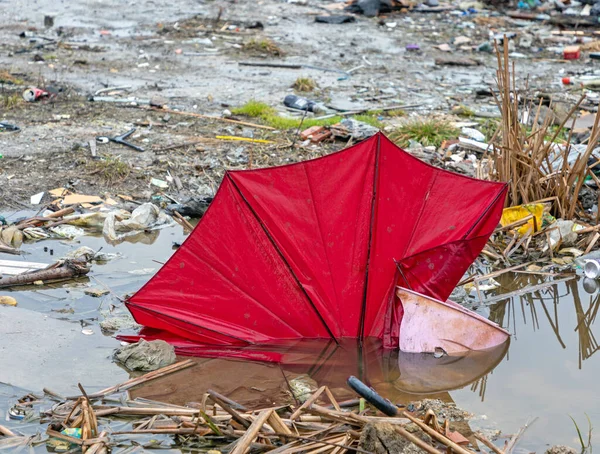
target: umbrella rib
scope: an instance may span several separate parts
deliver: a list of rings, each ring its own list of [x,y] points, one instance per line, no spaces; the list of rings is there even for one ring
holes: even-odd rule
[[[304,287],[294,272],[290,264],[286,259],[281,250],[277,245],[274,239],[266,227],[263,222],[249,202],[243,194],[237,184],[228,172],[226,176],[230,181],[242,199],[261,227],[267,237],[279,255],[302,292],[321,321],[326,330],[332,339],[338,344],[338,341],[333,334],[330,328],[325,321],[322,315],[317,308]]]
[[[501,190],[498,193],[475,222],[473,224],[469,230],[464,234],[463,239],[467,238],[473,230],[487,214],[490,210],[496,203],[501,196],[505,193],[510,183],[505,183]]]
[[[364,338],[364,328],[366,313],[368,290],[368,283],[370,260],[372,247],[375,213],[376,207],[377,185],[379,178],[380,142],[381,144],[381,134],[380,131],[377,135],[377,139],[374,174],[373,179],[373,185],[371,203],[371,209],[368,244],[367,256],[365,274],[365,280],[363,290],[363,298],[359,323],[358,335],[359,339],[359,343],[361,346]]]
[[[329,279],[333,289],[336,304],[335,306],[338,317],[338,322],[340,318],[340,309],[338,300],[337,289],[334,282],[333,277],[329,256],[323,235],[320,218],[315,206],[314,200],[315,200],[311,183],[307,170],[307,166],[303,166],[304,172],[311,197],[311,200],[313,200],[312,206],[314,215],[316,219],[322,246],[325,256],[329,273]],[[338,323],[338,332],[343,333],[344,332],[340,327]]]

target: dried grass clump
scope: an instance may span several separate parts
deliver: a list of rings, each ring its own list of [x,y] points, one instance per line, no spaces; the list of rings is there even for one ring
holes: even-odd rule
[[[496,49],[498,63],[497,80],[499,94],[494,96],[502,115],[501,123],[492,140],[491,163],[490,176],[492,180],[511,182],[506,204],[510,206],[551,200],[555,202],[553,209],[554,214],[565,219],[574,219],[578,206],[578,196],[585,178],[589,175],[600,183],[587,164],[600,137],[599,116],[596,117],[586,149],[570,163],[568,158],[571,151],[571,133],[563,146],[554,143],[568,120],[573,118],[584,97],[573,107],[558,128],[553,129],[551,123],[551,115],[541,116],[542,100],[536,107],[531,101],[520,106],[520,100],[525,99],[526,90],[520,93],[516,87],[515,66],[509,62],[507,39],[505,39],[503,50]],[[533,119],[530,132],[525,126]]]

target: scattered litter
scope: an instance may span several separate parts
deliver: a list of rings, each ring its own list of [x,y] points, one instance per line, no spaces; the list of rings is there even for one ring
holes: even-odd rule
[[[5,306],[17,306],[17,300],[14,298],[10,296],[0,296],[0,305]]]
[[[35,87],[31,87],[24,91],[22,95],[24,100],[28,102],[34,102],[40,99],[50,97],[50,93],[48,92]]]
[[[333,24],[341,24],[346,23],[355,22],[355,17],[350,15],[329,15],[325,16],[315,16],[315,22]]]
[[[85,294],[91,296],[96,297],[100,297],[106,295],[110,293],[110,291],[104,288],[86,288],[84,291]]]
[[[45,193],[43,192],[41,192],[34,195],[32,195],[30,201],[32,205],[36,205],[40,204],[43,197]]]
[[[169,187],[169,183],[163,180],[162,180],[155,178],[151,178],[151,179],[150,183],[154,186],[158,187],[162,189],[168,189]]]

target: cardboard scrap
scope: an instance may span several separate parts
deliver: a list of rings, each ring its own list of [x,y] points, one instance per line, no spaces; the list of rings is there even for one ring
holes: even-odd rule
[[[102,199],[98,196],[94,196],[77,194],[70,194],[63,199],[62,204],[64,206],[78,204],[94,204],[101,203]]]

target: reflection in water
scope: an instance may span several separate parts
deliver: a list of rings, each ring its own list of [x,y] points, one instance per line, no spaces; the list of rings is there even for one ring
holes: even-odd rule
[[[233,392],[241,387],[251,388],[257,377],[246,373],[248,367],[257,368],[257,364],[248,365],[247,360],[261,361],[268,364],[261,367],[269,368],[276,364],[286,377],[306,374],[320,386],[328,386],[339,398],[351,397],[347,393],[346,380],[351,375],[355,375],[386,397],[397,403],[407,403],[425,396],[451,400],[448,391],[464,387],[483,378],[503,359],[508,349],[509,341],[491,350],[472,352],[462,356],[445,356],[437,358],[430,354],[415,354],[383,349],[379,340],[368,339],[361,348],[354,339],[345,339],[338,344],[327,340],[300,340],[274,346],[259,346],[239,348],[205,348],[188,344],[178,349],[180,353],[208,358],[220,358],[211,361],[218,361],[222,368],[233,370],[237,369],[234,389],[223,388],[224,392]],[[199,376],[220,369],[209,362],[203,362],[202,367],[194,372],[183,373],[165,377],[138,395],[150,398],[164,398],[164,394],[177,394],[178,389],[189,395],[191,381],[197,386],[193,393],[203,393],[216,383],[208,376]],[[253,393],[242,394],[238,399],[245,400]],[[244,360],[233,363],[223,358]],[[483,400],[485,389],[480,387],[480,394]],[[167,386],[171,391],[167,393],[160,391]],[[155,331],[148,338],[157,337],[159,333]],[[194,374],[194,379],[190,380],[187,374]],[[175,397],[169,399],[182,400]]]
[[[564,304],[570,299],[573,303],[578,324],[572,328],[578,333],[579,341],[579,348],[578,367],[582,369],[582,363],[594,355],[600,348],[592,330],[600,303],[600,294],[597,293],[598,282],[587,279],[583,279],[583,287],[585,291],[592,294],[586,297],[580,296],[578,280],[574,279],[565,282],[561,285],[554,285],[525,294],[513,297],[509,300],[498,303],[491,307],[489,318],[509,330],[515,338],[518,338],[516,318],[517,305],[520,305],[520,314],[524,325],[528,325],[528,317],[534,331],[539,330],[540,326],[538,308],[542,309],[545,317],[555,336],[557,341],[563,349],[567,347],[561,335],[559,320],[559,304]],[[501,284],[504,289],[524,288],[529,285],[536,285],[543,282],[543,277],[511,275],[506,274],[503,278]]]

